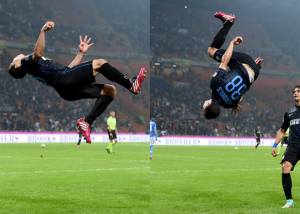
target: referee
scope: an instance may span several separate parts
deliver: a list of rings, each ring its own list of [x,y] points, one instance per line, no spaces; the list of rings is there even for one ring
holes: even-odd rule
[[[117,129],[117,123],[115,113],[114,111],[111,111],[109,115],[110,115],[107,120],[107,131],[109,139],[110,142],[108,144],[106,148],[106,150],[109,154],[113,153],[113,145],[117,143],[117,137],[116,133]]]
[[[284,192],[286,199],[286,204],[281,208],[291,208],[295,205],[292,196],[292,181],[290,173],[294,168],[296,164],[300,158],[300,85],[296,85],[293,89],[292,93],[294,98],[295,104],[289,111],[284,114],[284,120],[282,124],[280,129],[277,131],[276,136],[275,142],[272,149],[272,154],[274,157],[277,156],[276,148],[280,142],[286,131],[289,127],[289,143],[287,147],[286,151],[281,162],[282,168],[282,184]]]

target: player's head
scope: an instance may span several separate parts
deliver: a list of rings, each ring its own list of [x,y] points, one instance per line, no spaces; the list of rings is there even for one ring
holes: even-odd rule
[[[22,69],[22,62],[21,62],[25,57],[25,55],[24,54],[20,54],[18,55],[13,59],[8,68],[8,72],[12,77],[16,79],[20,79],[24,77],[26,74],[27,73],[25,69]]]
[[[294,101],[300,104],[300,85],[296,85],[296,87],[295,85],[292,91],[293,97],[294,97]]]
[[[210,99],[211,100],[206,100],[203,105],[203,109],[205,118],[208,119],[213,119],[218,117],[220,113],[221,110],[220,107],[219,103],[216,100]]]
[[[111,117],[115,117],[115,112],[113,111],[111,111],[110,114]]]

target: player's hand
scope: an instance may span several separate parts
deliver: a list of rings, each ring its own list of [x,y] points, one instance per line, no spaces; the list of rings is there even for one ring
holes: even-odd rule
[[[272,148],[272,152],[271,153],[274,158],[275,156],[276,158],[277,154],[276,148]]]
[[[204,110],[209,107],[212,103],[212,99],[210,99],[205,101],[204,102],[202,107],[203,109]]]
[[[232,113],[236,114],[240,112],[241,106],[242,105],[238,104],[236,106],[232,108]]]
[[[91,38],[86,35],[85,36],[83,39],[81,35],[80,34],[80,38],[79,51],[82,53],[86,53],[88,50],[94,43],[91,43]]]
[[[55,22],[51,21],[47,21],[44,25],[41,30],[42,31],[46,32],[54,28],[55,26]]]
[[[234,45],[238,45],[242,43],[243,42],[243,38],[240,36],[236,36],[238,37],[235,37],[232,41]]]

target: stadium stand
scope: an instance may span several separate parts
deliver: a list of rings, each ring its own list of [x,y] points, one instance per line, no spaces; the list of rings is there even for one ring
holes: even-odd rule
[[[13,56],[19,52],[30,53],[42,24],[48,19],[54,19],[57,24],[55,30],[47,35],[46,56],[62,63],[68,64],[74,58],[80,35],[87,35],[91,36],[95,45],[88,54],[86,60],[94,58],[106,58],[113,65],[132,77],[141,65],[148,66],[147,57],[148,48],[143,44],[149,38],[145,36],[149,28],[141,22],[137,22],[135,28],[130,28],[125,19],[123,24],[119,22],[122,27],[121,31],[115,23],[118,18],[93,10],[97,1],[89,0],[84,2],[77,0],[68,3],[55,0],[50,3],[54,5],[60,4],[60,10],[56,10],[46,0],[38,1],[27,0],[19,2],[5,0],[0,2],[0,75],[1,101],[0,110],[0,130],[37,131],[75,131],[75,121],[90,110],[94,101],[84,101],[68,102],[61,99],[53,89],[43,85],[30,77],[26,77],[21,81],[14,80],[5,72]],[[118,87],[119,94],[109,109],[114,109],[118,115],[118,129],[122,132],[144,132],[146,128],[146,122],[149,118],[149,82],[146,82],[142,96],[133,96],[122,88]],[[94,124],[94,130],[99,131],[106,130],[105,113]],[[137,41],[136,37],[137,33],[144,38]],[[99,81],[106,83],[110,82],[100,77]],[[123,13],[118,9],[120,16]],[[81,14],[79,18],[78,11]]]

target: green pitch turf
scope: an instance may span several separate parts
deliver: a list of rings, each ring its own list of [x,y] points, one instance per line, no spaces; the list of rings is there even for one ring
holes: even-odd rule
[[[78,148],[73,144],[48,144],[46,148],[42,149],[40,144],[20,144],[0,145],[0,213],[15,214],[62,214],[66,213],[70,214],[127,213],[146,213],[149,205],[149,174],[150,170],[147,155],[148,146],[146,144],[118,144],[116,147],[116,153],[112,155],[108,155],[105,151],[105,144],[95,144],[89,145],[85,144]],[[43,157],[39,157],[42,153]]]
[[[296,169],[292,176],[294,186],[293,190],[296,207],[288,210],[282,210],[281,207],[285,202],[281,184],[281,178],[280,157],[274,158],[271,155],[271,148],[266,148],[260,147],[256,150],[252,147],[240,147],[236,150],[232,147],[167,147],[157,147],[155,153],[155,158],[151,163],[151,207],[152,213],[165,213],[182,214],[205,213],[218,214],[222,213],[235,214],[249,214],[300,213],[300,169]]]
[[[293,190],[296,207],[285,211],[280,208],[285,202],[281,185],[281,173],[279,164],[280,158],[273,158],[270,154],[270,148],[260,148],[256,151],[249,147],[240,147],[237,151],[231,147],[193,147],[155,146],[154,160],[148,161],[148,144],[118,144],[115,149],[116,153],[112,155],[105,154],[105,144],[83,145],[79,148],[72,144],[48,144],[46,148],[42,149],[39,144],[1,144],[0,149],[0,213],[15,214],[60,214],[67,213],[78,214],[143,213],[156,214],[230,213],[273,213],[300,213],[300,190],[300,169],[296,169],[292,176],[293,180]]]

